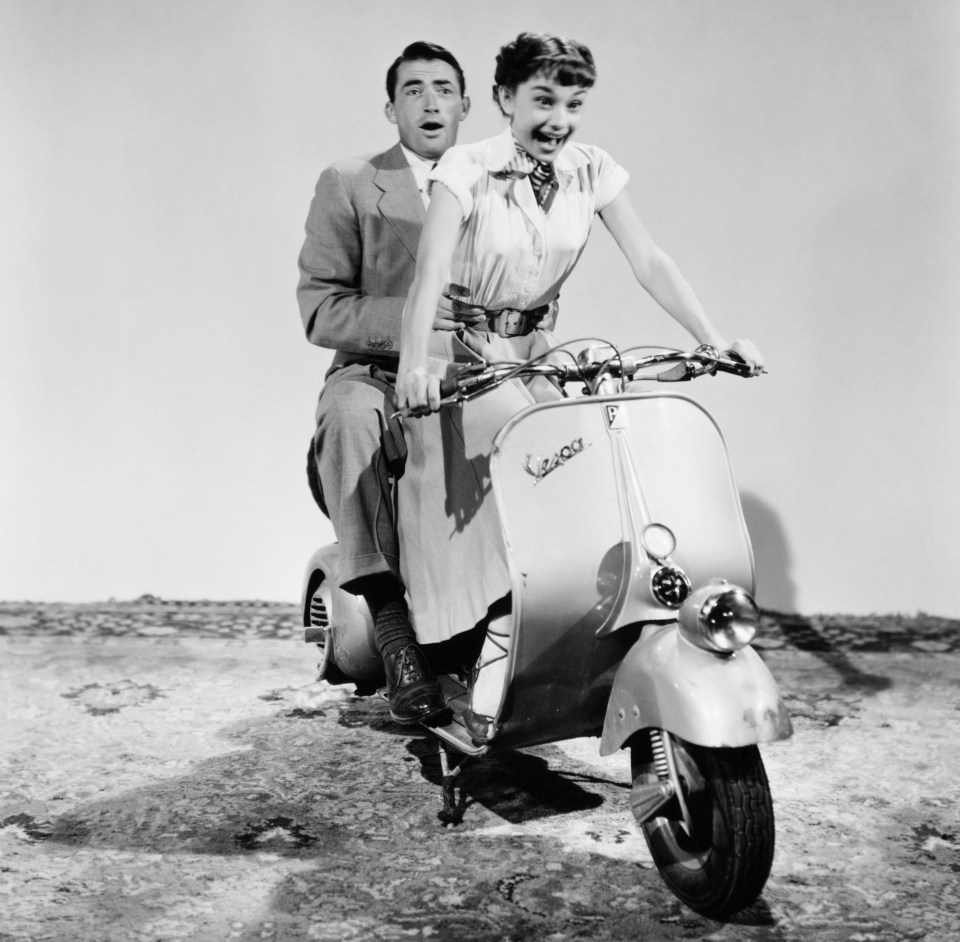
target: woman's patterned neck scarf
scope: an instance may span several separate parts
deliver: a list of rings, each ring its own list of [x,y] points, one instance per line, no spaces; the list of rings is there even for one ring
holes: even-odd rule
[[[516,149],[519,155],[527,160],[532,167],[529,172],[531,182],[537,201],[544,213],[548,212],[551,206],[559,185],[553,163],[537,161],[515,140]]]

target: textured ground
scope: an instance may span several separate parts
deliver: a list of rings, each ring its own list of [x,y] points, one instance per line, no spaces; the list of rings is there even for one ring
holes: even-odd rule
[[[778,843],[773,873],[760,903],[730,924],[703,919],[674,901],[654,870],[629,813],[626,757],[599,760],[596,740],[580,740],[486,759],[462,775],[469,806],[461,827],[440,827],[437,758],[429,742],[390,723],[384,705],[314,681],[314,651],[302,643],[296,610],[289,605],[173,603],[148,599],[79,607],[0,603],[0,939],[85,942],[259,939],[614,940],[956,940],[960,935],[960,622],[929,618],[766,618],[762,652],[785,693],[796,727],[794,739],[762,748],[776,804]]]

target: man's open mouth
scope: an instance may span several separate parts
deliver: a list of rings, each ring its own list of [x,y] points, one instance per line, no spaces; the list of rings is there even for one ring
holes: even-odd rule
[[[426,122],[420,125],[420,129],[427,131],[435,131],[443,129],[443,124],[438,122]]]

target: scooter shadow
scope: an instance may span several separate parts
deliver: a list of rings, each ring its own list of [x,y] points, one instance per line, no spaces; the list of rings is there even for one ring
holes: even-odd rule
[[[866,695],[876,694],[891,687],[894,683],[890,678],[865,671],[856,665],[846,650],[835,642],[816,620],[795,614],[786,614],[769,610],[764,612],[765,630],[781,637],[788,646],[797,650],[812,653],[838,674],[845,686]],[[759,652],[762,657],[765,653],[761,646]]]
[[[456,779],[459,812],[479,804],[510,823],[518,823],[563,814],[587,811],[599,807],[606,799],[604,795],[581,787],[578,782],[595,785],[602,791],[628,791],[631,785],[594,775],[588,767],[570,770],[572,759],[555,746],[548,744],[522,750],[507,750],[467,759]],[[406,751],[419,762],[422,777],[441,791],[442,781],[438,740],[424,728],[398,725],[390,717],[386,703],[377,696],[348,700],[341,707],[337,725],[348,728],[364,727],[378,733],[407,738]],[[462,757],[450,758],[454,766]]]
[[[779,921],[765,900],[761,897],[748,907],[724,918],[722,922],[732,925],[748,927],[770,927],[779,925]]]
[[[559,815],[590,811],[601,806],[617,792],[629,789],[629,785],[578,771],[562,771],[551,767],[551,760],[569,767],[572,760],[554,746],[544,745],[521,751],[511,750],[466,760],[455,780],[457,795],[457,810],[461,815],[477,804],[511,824],[518,824]],[[441,789],[442,775],[437,742],[430,737],[407,742],[407,751],[419,760],[422,778]],[[577,781],[591,783],[599,788],[601,792],[584,789]]]

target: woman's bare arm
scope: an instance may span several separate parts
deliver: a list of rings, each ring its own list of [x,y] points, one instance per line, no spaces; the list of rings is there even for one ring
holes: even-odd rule
[[[426,368],[429,337],[436,317],[438,302],[447,279],[459,235],[462,212],[459,202],[444,185],[434,182],[429,208],[419,244],[415,276],[409,292],[403,315],[400,339],[400,357],[396,390],[399,407],[415,414],[434,411],[439,407],[439,379],[430,375]]]
[[[721,350],[733,350],[757,372],[762,368],[762,359],[758,350],[750,341],[739,340],[729,344],[713,325],[692,289],[673,260],[655,242],[637,215],[626,191],[622,190],[602,211],[601,218],[627,259],[639,283],[667,313],[689,332],[698,343],[712,345]]]

